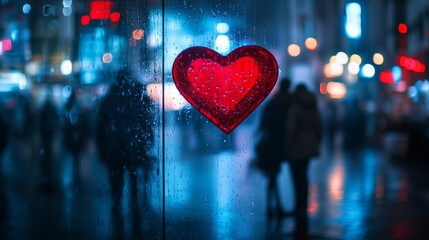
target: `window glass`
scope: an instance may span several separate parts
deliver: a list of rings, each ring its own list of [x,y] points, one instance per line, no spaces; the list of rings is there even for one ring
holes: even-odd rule
[[[162,237],[162,193],[161,189],[162,129],[162,114],[160,106],[153,98],[150,85],[162,83],[162,17],[161,1],[118,0],[38,0],[20,1],[2,0],[0,6],[0,88],[2,131],[0,214],[0,238],[35,239],[55,238],[90,239],[140,239],[150,236],[154,240]],[[7,130],[7,137],[3,138],[3,130]]]
[[[275,25],[279,15],[277,8],[284,3],[268,4],[262,1],[226,0],[210,1],[142,0],[36,0],[22,1],[0,0],[0,104],[3,135],[0,168],[1,229],[8,229],[3,234],[8,238],[88,238],[161,239],[183,239],[254,238],[249,230],[263,223],[259,216],[263,213],[264,189],[252,185],[262,181],[262,175],[252,173],[250,164],[261,107],[257,109],[229,134],[225,133],[185,100],[173,82],[172,73],[173,63],[179,53],[190,47],[199,46],[209,48],[225,56],[241,46],[256,45],[264,47],[276,57],[281,68],[284,64],[279,53],[286,50],[276,44],[285,38],[285,31]]]
[[[226,134],[186,101],[180,100],[177,89],[168,87],[173,84],[172,68],[175,58],[185,49],[196,46],[209,48],[225,56],[232,51],[242,46],[258,45],[270,50],[273,55],[280,50],[276,44],[278,37],[274,14],[276,7],[261,1],[171,1],[165,1],[165,82],[166,109],[165,114],[165,197],[166,235],[168,239],[191,239],[195,238],[216,239],[249,239],[264,238],[250,235],[255,233],[251,229],[265,223],[262,218],[254,217],[265,214],[263,203],[265,196],[264,187],[254,187],[255,179],[263,176],[253,173],[249,163],[253,153],[254,138],[260,111],[259,107],[230,133]]]

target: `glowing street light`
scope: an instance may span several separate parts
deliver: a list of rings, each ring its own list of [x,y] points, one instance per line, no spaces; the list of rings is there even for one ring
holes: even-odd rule
[[[346,64],[348,61],[348,57],[346,53],[342,52],[339,52],[336,54],[337,62],[341,64]]]
[[[374,64],[378,65],[382,65],[384,61],[384,59],[383,55],[379,53],[375,53],[373,56],[373,60]]]
[[[296,44],[292,44],[288,46],[288,52],[290,56],[295,57],[299,56],[299,55],[301,51],[300,47]]]
[[[355,62],[351,62],[348,64],[348,68],[347,68],[349,73],[355,75],[357,75],[359,73],[360,69],[359,64],[358,64]]]
[[[69,60],[63,60],[61,63],[60,68],[61,74],[64,75],[70,75],[72,72],[72,62]]]
[[[344,70],[343,65],[337,62],[331,62],[333,63],[329,63],[324,66],[323,71],[326,78],[334,78],[342,75]]]
[[[329,82],[326,87],[326,90],[330,97],[332,98],[339,99],[344,98],[347,92],[347,89],[344,83],[336,82]]]
[[[352,54],[354,55],[351,55],[350,60],[350,62],[354,62],[358,64],[359,66],[362,62],[362,60],[360,56],[356,54]]]
[[[372,78],[375,74],[375,70],[374,66],[373,66],[370,64],[365,64],[362,68],[361,72],[362,76],[363,77],[368,78]]]
[[[307,38],[305,41],[305,45],[308,50],[315,50],[317,47],[318,43],[316,39],[311,37]]]

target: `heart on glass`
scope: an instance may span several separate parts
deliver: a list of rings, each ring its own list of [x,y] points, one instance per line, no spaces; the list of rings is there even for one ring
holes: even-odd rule
[[[224,56],[208,48],[202,47],[193,47],[186,49],[179,54],[174,61],[172,70],[174,82],[179,91],[186,100],[202,114],[223,131],[228,134],[234,129],[252,112],[256,109],[269,94],[276,83],[278,76],[278,67],[275,57],[267,50],[258,46],[244,46],[236,49],[226,56]]]

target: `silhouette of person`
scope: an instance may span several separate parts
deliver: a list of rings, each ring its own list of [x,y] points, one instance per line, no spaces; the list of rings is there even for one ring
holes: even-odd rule
[[[88,129],[85,128],[86,123],[87,119],[83,116],[82,108],[79,103],[76,94],[74,90],[73,90],[70,95],[65,107],[65,111],[63,121],[63,140],[65,148],[71,153],[73,160],[73,186],[75,190],[78,190],[80,186],[80,155],[85,145],[86,140],[85,137],[87,134]]]
[[[136,172],[138,168],[143,168],[144,180],[147,184],[149,177],[149,172],[153,164],[153,160],[149,153],[153,143],[153,130],[151,126],[152,119],[151,102],[145,91],[144,86],[132,80],[132,75],[128,70],[122,69],[117,73],[116,81],[111,87],[106,96],[101,100],[99,108],[97,123],[97,145],[101,161],[105,163],[108,169],[113,201],[112,212],[117,236],[122,239],[124,232],[124,221],[121,209],[121,203],[123,188],[125,170],[128,170],[130,178],[131,204],[131,212],[133,216],[133,230],[136,237],[140,236],[140,216],[137,198],[137,177]],[[149,201],[145,193],[144,207],[149,207]]]
[[[288,110],[290,98],[289,90],[291,83],[288,78],[283,78],[280,82],[280,88],[266,105],[263,111],[259,127],[259,130],[261,134],[261,144],[256,146],[256,152],[258,156],[257,165],[260,169],[268,178],[267,195],[267,213],[269,218],[276,216],[280,217],[286,214],[281,205],[281,201],[277,182],[277,178],[280,171],[281,163],[285,157],[283,148],[284,144],[284,137],[286,114]]]
[[[285,134],[286,138],[286,154],[289,164],[293,181],[295,197],[295,203],[294,214],[296,218],[296,227],[294,233],[298,239],[305,239],[308,229],[308,217],[307,213],[308,201],[308,174],[309,162],[311,158],[319,155],[319,147],[321,140],[321,122],[318,110],[316,96],[306,89],[305,84],[299,84],[292,96],[292,100],[287,115]]]
[[[49,93],[46,100],[41,109],[40,114],[40,131],[42,148],[41,155],[41,166],[42,174],[43,178],[41,184],[41,190],[44,191],[49,192],[53,190],[52,173],[52,160],[53,154],[52,150],[53,139],[58,126],[58,115],[57,110],[52,98],[51,94]]]

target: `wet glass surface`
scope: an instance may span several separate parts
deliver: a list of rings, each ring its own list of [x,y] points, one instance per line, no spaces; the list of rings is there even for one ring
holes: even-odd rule
[[[427,43],[428,1],[360,1],[344,3],[336,0],[313,1],[309,0],[268,1],[256,0],[148,0],[62,0],[0,0],[0,239],[306,239],[297,233],[303,219],[308,220],[308,239],[426,239],[429,226],[429,179],[428,148],[429,84],[426,65],[428,61]],[[264,111],[283,89],[281,81],[270,91],[273,81],[262,82],[261,77],[275,79],[291,78],[291,92],[303,84],[314,94],[323,129],[320,155],[311,159],[309,165],[308,203],[303,216],[296,209],[296,197],[293,184],[295,163],[284,161],[278,164],[276,176],[281,206],[285,212],[272,212],[269,193],[273,178],[256,168],[255,157]],[[181,69],[182,75],[191,80],[187,94],[201,98],[186,101],[173,81],[173,64],[177,56],[186,49],[198,46],[216,57],[206,57],[190,63],[188,69]],[[223,58],[241,46],[261,46],[274,56],[276,63],[249,57],[256,53],[268,56],[256,47],[250,53],[242,50]],[[272,124],[283,123],[286,117],[275,111]],[[274,127],[277,134],[284,134],[286,126]],[[283,140],[272,138],[269,145],[278,146]],[[227,126],[215,126],[221,119]],[[193,59],[192,54],[186,54],[183,59]],[[261,103],[259,99],[266,94],[268,98]],[[298,94],[290,98],[297,102]],[[311,144],[300,146],[308,150]]]

